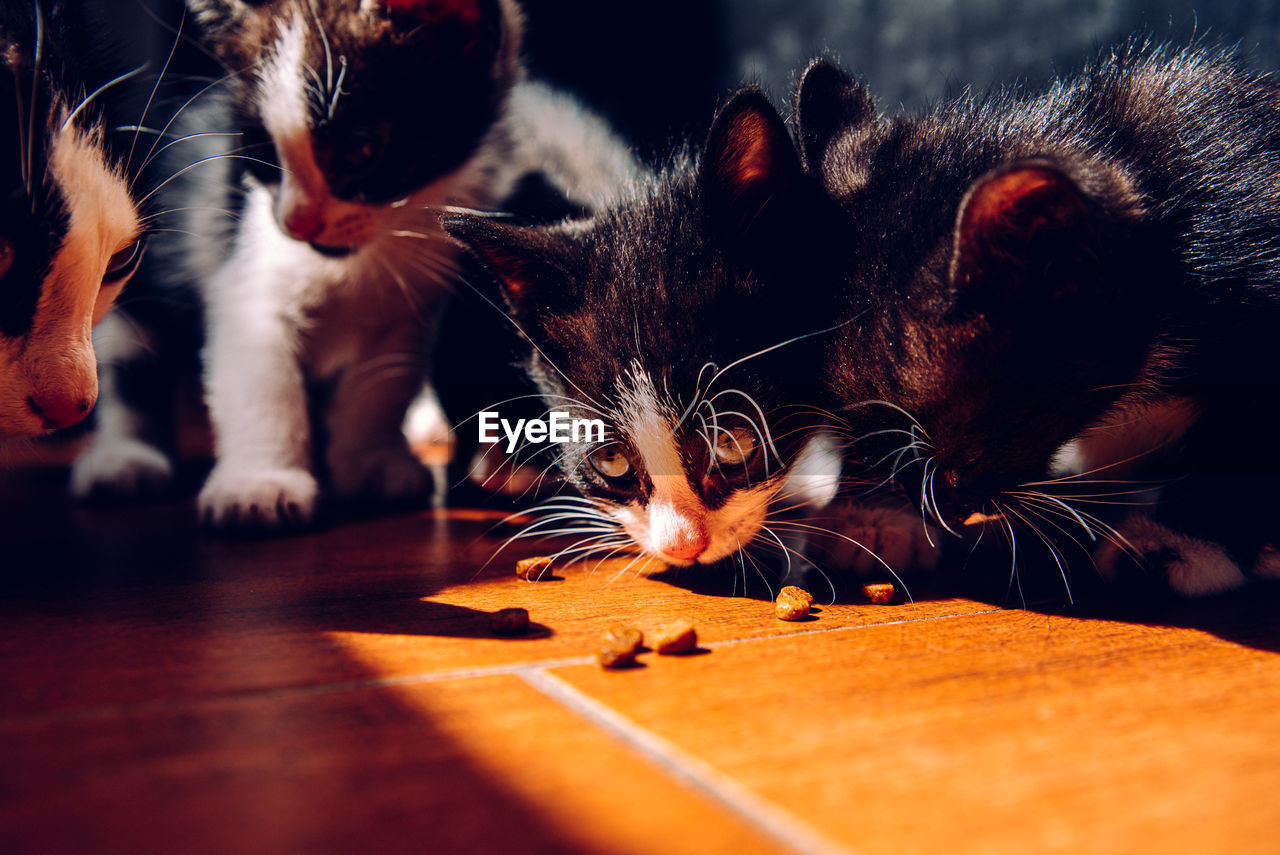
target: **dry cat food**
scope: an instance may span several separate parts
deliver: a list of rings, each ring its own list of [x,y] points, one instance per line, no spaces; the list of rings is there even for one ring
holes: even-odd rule
[[[812,594],[794,586],[786,586],[779,593],[775,603],[775,614],[780,620],[793,621],[801,620],[808,617],[813,600]]]
[[[678,654],[687,653],[697,648],[697,634],[695,625],[691,621],[682,620],[661,627],[651,638],[653,648],[660,654]]]
[[[814,599],[811,593],[803,589],[796,586],[785,586],[779,591],[779,596],[785,596],[802,599],[812,607]]]
[[[552,569],[552,558],[545,556],[534,556],[518,560],[516,564],[516,576],[521,579],[536,581],[551,575]]]
[[[606,668],[622,668],[635,664],[635,657],[643,643],[643,635],[639,629],[622,624],[615,624],[606,631],[603,637],[603,644],[598,653],[599,663]]]
[[[527,632],[530,624],[528,611],[523,608],[503,608],[490,615],[489,622],[490,628],[493,633],[499,635],[517,635]]]
[[[863,595],[873,604],[887,604],[891,603],[894,597],[894,585],[891,583],[869,583],[862,586]]]

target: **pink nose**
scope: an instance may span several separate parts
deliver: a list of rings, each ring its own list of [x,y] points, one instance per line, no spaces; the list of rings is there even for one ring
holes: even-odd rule
[[[676,541],[662,545],[662,552],[668,557],[679,560],[694,560],[708,547],[708,539],[705,533],[700,532],[694,533],[690,532]]]
[[[283,226],[288,235],[297,241],[310,242],[317,238],[323,230],[323,220],[320,212],[316,209],[304,206],[295,206],[286,211],[283,218]]]
[[[44,420],[45,429],[52,430],[67,427],[83,420],[93,407],[95,400],[88,396],[82,397],[57,393],[45,393],[27,398],[29,407]]]

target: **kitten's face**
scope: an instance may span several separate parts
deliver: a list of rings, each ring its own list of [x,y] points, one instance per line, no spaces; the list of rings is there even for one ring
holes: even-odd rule
[[[1002,492],[1046,475],[1053,454],[1131,385],[1140,370],[1147,339],[1130,293],[1141,276],[1118,259],[1143,257],[1132,227],[1132,196],[1117,178],[1096,167],[1048,157],[1007,157],[1003,142],[989,128],[949,126],[925,120],[876,121],[866,91],[832,66],[821,65],[807,75],[800,94],[800,116],[808,163],[845,211],[846,281],[840,312],[858,319],[837,333],[828,356],[828,381],[855,437],[892,429],[854,444],[855,455],[869,463],[889,457],[900,464],[920,460],[903,478],[928,479],[928,502],[950,526],[982,510]]]
[[[758,535],[792,461],[811,432],[801,403],[807,400],[816,352],[812,339],[769,349],[823,324],[803,305],[817,265],[790,258],[804,217],[802,175],[787,131],[763,97],[751,92],[730,103],[718,118],[697,174],[684,164],[637,192],[634,199],[587,221],[540,229],[522,229],[479,218],[446,220],[446,228],[466,242],[500,279],[512,313],[535,347],[529,366],[549,408],[606,423],[604,443],[562,443],[559,462],[569,481],[645,552],[672,565],[709,564],[734,554]]]
[[[451,189],[450,178],[468,160],[493,123],[517,71],[519,16],[510,0],[277,0],[252,4],[237,0],[189,0],[223,63],[235,76],[231,83],[237,120],[244,133],[242,150],[251,173],[273,193],[276,220],[283,232],[329,256],[344,256],[399,228],[411,227],[412,218],[424,205],[444,202]]]
[[[69,121],[67,117],[85,94],[79,84],[73,88],[63,81],[56,21],[45,20],[39,71],[35,66],[35,28],[29,9],[8,8],[0,14],[0,113],[0,436],[32,436],[81,421],[96,402],[98,386],[90,328],[101,320],[135,268],[140,255],[141,224],[127,181],[103,147],[102,130],[92,121],[92,104]]]

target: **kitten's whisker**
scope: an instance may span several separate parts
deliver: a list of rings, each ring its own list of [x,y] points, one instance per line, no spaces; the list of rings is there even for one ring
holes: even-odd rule
[[[786,527],[814,532],[843,540],[862,550],[890,573],[907,596],[909,601],[915,603],[902,577],[876,553],[864,544],[849,536],[840,532],[818,526],[792,521],[776,521],[770,524],[776,527]]]
[[[1074,604],[1074,600],[1064,564],[1064,559],[1054,545],[1051,539],[1027,517],[1015,510],[1011,505],[1005,507],[1007,513],[1011,514],[1036,535],[1047,549],[1058,568],[1062,579],[1069,603]]]
[[[80,102],[64,119],[61,127],[64,131],[69,128],[79,114],[94,100],[103,93],[116,85],[134,77],[146,69],[146,63],[137,68],[122,74],[100,86],[84,98]]]
[[[1006,589],[1006,602],[1016,580],[1022,608],[1026,609],[1026,603],[1021,584],[1017,574],[1017,553],[1016,534],[1009,517],[1003,513],[1000,505],[992,503],[1001,514],[1000,518],[1004,525],[1011,552],[1011,566],[1010,579]]]
[[[182,30],[185,25],[187,11],[184,5],[176,33],[165,61],[162,66],[145,104],[137,124],[145,125],[150,111],[160,87],[176,53],[180,40]],[[137,133],[135,133],[125,160],[125,169],[127,173],[133,162],[133,157],[139,137]],[[152,152],[155,147],[156,142],[152,143]]]

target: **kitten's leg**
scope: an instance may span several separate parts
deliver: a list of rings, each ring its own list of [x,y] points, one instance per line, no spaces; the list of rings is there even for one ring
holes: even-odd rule
[[[296,354],[298,332],[289,312],[270,296],[273,283],[263,281],[262,272],[246,275],[242,265],[232,262],[209,282],[207,343],[204,352],[206,398],[215,438],[217,461],[198,498],[201,520],[215,528],[270,528],[308,522],[314,514],[319,489],[310,469],[310,432],[304,376]]]
[[[1094,553],[1094,562],[1101,576],[1110,583],[1136,582],[1139,588],[1158,590],[1162,585],[1179,596],[1190,598],[1220,593],[1239,587],[1248,581],[1241,569],[1220,545],[1175,531],[1145,516],[1132,514],[1116,529],[1126,542],[1123,546],[1109,540]]]
[[[374,496],[389,499],[413,499],[429,495],[433,480],[430,473],[409,448],[403,428],[407,408],[421,388],[426,365],[421,353],[423,332],[416,324],[406,323],[365,340],[358,361],[345,369],[335,386],[327,415],[329,437],[326,459],[334,490],[343,497]]]
[[[70,484],[73,497],[82,500],[101,497],[134,498],[163,494],[172,485],[173,469],[169,457],[161,448],[161,438],[170,428],[170,414],[161,411],[171,402],[173,386],[169,372],[157,363],[158,357],[143,328],[118,310],[105,317],[93,335],[100,368],[99,398],[95,411],[95,430],[88,447],[73,465]]]
[[[932,570],[936,567],[942,552],[938,533],[922,520],[916,508],[906,505],[871,499],[863,500],[847,499],[836,502],[829,510],[829,523],[832,559],[836,566],[850,570],[860,578],[895,576],[901,577],[911,572]]]

